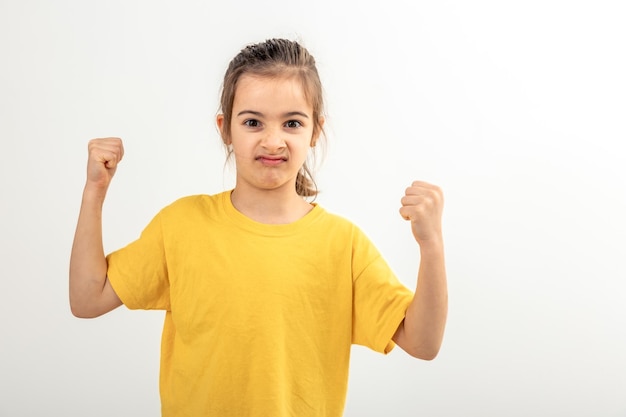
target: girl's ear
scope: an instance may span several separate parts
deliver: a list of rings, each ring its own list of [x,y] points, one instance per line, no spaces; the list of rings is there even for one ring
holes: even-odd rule
[[[230,139],[227,139],[224,133],[224,115],[221,113],[216,116],[216,123],[223,141],[225,145],[230,145]]]
[[[323,129],[323,126],[325,122],[325,118],[324,117],[320,117],[318,123],[318,124],[314,129],[310,144],[310,147],[315,147],[315,146],[320,135]]]

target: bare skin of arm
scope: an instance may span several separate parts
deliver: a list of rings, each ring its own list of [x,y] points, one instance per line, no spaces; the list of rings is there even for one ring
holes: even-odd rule
[[[412,356],[426,360],[433,360],[439,352],[443,339],[448,309],[448,295],[441,222],[443,206],[443,195],[439,187],[420,181],[415,181],[407,189],[402,201],[400,212],[404,219],[411,221],[412,232],[420,248],[420,264],[416,291],[413,299],[407,310],[405,317],[393,337],[394,342]]]
[[[103,247],[102,236],[102,208],[110,182],[123,156],[123,148],[122,141],[118,138],[104,138],[91,140],[88,147],[89,153],[87,168],[87,178],[83,193],[81,206],[70,258],[69,283],[69,296],[71,311],[76,317],[85,318],[93,318],[106,313],[120,306],[122,302],[113,290],[107,277],[107,264]]]

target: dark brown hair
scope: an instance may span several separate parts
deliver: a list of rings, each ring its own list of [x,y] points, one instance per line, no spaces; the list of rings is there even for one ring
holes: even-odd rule
[[[224,77],[220,102],[220,109],[224,116],[222,138],[225,144],[230,143],[232,113],[235,94],[239,80],[243,74],[249,74],[273,78],[287,76],[295,76],[301,81],[305,97],[311,103],[313,111],[312,119],[314,123],[313,132],[313,138],[323,135],[323,127],[321,121],[323,114],[323,91],[315,60],[308,50],[295,41],[274,38],[244,47],[230,62]],[[318,190],[312,175],[311,169],[305,162],[297,176],[296,183],[296,192],[303,197],[309,197],[318,195]]]

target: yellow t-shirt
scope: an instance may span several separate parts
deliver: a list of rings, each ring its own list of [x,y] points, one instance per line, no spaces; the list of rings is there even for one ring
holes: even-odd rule
[[[338,417],[342,415],[346,397],[351,343],[360,344],[382,353],[388,353],[394,346],[391,338],[403,318],[413,293],[400,282],[364,233],[352,223],[316,205],[306,216],[289,225],[268,225],[254,221],[235,210],[228,191],[213,196],[201,195],[182,198],[160,211],[143,231],[139,239],[108,256],[108,276],[115,291],[129,309],[166,309],[162,340],[160,386],[163,416],[205,416]]]

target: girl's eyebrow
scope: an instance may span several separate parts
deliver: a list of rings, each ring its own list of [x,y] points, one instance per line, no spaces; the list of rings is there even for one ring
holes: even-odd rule
[[[306,113],[298,111],[290,111],[292,112],[287,112],[282,115],[282,117],[287,117],[300,116],[308,119],[309,117]],[[237,114],[237,118],[238,117],[242,115],[247,114],[253,115],[259,117],[264,117],[263,113],[257,111],[251,110],[242,110]]]

